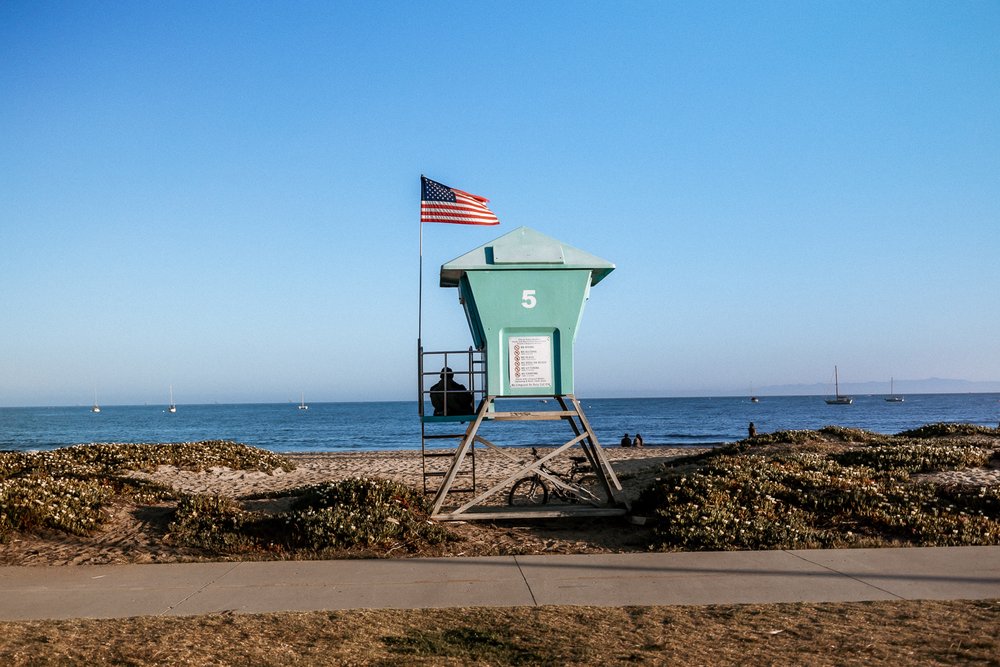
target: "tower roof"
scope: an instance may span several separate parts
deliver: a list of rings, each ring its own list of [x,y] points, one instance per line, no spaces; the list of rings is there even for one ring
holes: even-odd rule
[[[616,268],[614,264],[529,228],[522,226],[469,252],[442,265],[440,275],[440,287],[455,287],[464,273],[468,271],[495,270],[536,270],[587,269],[592,270],[591,285],[595,285]]]

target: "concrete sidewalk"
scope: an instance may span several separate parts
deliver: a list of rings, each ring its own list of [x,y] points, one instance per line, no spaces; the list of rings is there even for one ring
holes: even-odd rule
[[[126,617],[144,615],[189,615],[228,611],[244,613],[371,608],[411,608],[488,606],[581,605],[608,606],[847,601],[906,599],[1000,599],[1000,547],[931,548],[581,555],[379,560],[305,561],[0,568],[0,620]]]

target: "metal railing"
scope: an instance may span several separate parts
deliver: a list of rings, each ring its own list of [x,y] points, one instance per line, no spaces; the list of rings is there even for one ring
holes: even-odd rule
[[[444,380],[443,373],[445,368],[450,368],[455,381],[463,385],[473,398],[473,411],[486,396],[486,364],[484,352],[476,350],[470,346],[467,350],[435,351],[425,351],[422,346],[418,346],[418,410],[421,417],[425,416],[425,405],[431,398],[432,388],[437,380]],[[448,416],[448,394],[463,391],[458,389],[449,389],[445,381],[441,390],[443,416]],[[435,380],[429,383],[429,379]]]

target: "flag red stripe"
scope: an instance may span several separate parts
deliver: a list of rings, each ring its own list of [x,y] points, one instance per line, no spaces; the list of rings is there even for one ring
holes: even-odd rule
[[[437,184],[451,192],[455,196],[455,201],[421,200],[421,223],[430,222],[482,225],[498,225],[499,221],[495,214],[485,205],[489,202],[487,198]]]
[[[452,207],[432,205],[423,205],[421,208],[422,213],[432,214],[435,213],[461,215],[472,217],[493,218],[494,216],[487,211],[479,211],[472,209],[468,209],[460,207]]]
[[[432,205],[421,205],[421,212],[425,214],[432,214],[436,213],[447,214],[462,215],[472,217],[481,217],[487,219],[496,218],[488,211],[477,210],[459,207]]]
[[[422,213],[422,217],[425,221],[431,219],[447,219],[462,220],[479,221],[485,223],[493,222],[495,219],[488,216],[477,216],[465,214],[446,211],[426,211]]]
[[[450,215],[446,213],[442,213],[430,212],[421,215],[421,222],[448,222],[472,224],[487,225],[494,225],[499,224],[499,219],[487,217],[463,215]]]
[[[462,199],[458,199],[454,202],[438,201],[422,201],[422,206],[434,206],[485,212],[490,213],[489,209],[485,206],[477,202]]]
[[[452,187],[452,191],[456,196],[456,198],[463,196],[468,197],[478,202],[485,204],[489,202],[489,199],[478,195],[473,194],[453,188]]]
[[[498,224],[499,222],[496,216],[487,208],[473,204],[445,202],[421,202],[421,222],[460,222],[465,221],[475,224]]]
[[[421,220],[422,223],[443,223],[460,224],[481,226],[488,225],[498,225],[500,221],[496,220],[488,222],[460,219],[459,219],[430,218]]]

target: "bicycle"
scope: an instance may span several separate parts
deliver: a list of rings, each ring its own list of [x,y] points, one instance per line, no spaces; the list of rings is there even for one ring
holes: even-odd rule
[[[555,498],[569,502],[600,502],[599,498],[579,483],[585,477],[593,472],[590,464],[585,456],[570,456],[571,467],[568,475],[557,471],[543,464],[538,469],[542,473],[558,480],[572,488],[568,489],[553,483],[551,493]],[[542,474],[537,473],[520,479],[515,482],[508,493],[508,505],[513,506],[534,506],[548,503],[550,492],[549,485]],[[532,448],[532,454],[536,462],[540,457],[536,448]]]

